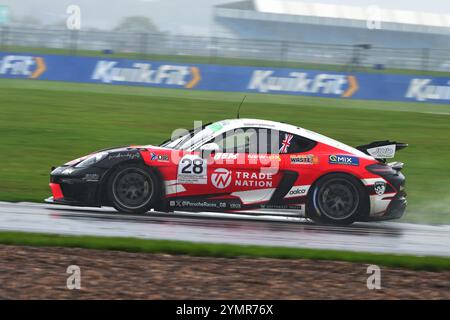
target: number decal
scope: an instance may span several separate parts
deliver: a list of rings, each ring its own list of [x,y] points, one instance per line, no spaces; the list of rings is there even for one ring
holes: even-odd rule
[[[202,174],[203,170],[204,159],[195,159],[193,162],[193,172],[196,174]]]
[[[182,168],[181,172],[184,174],[188,174],[190,173],[189,168],[191,167],[192,163],[190,159],[184,159],[180,162],[183,164],[187,164]]]
[[[185,164],[182,168],[181,173],[184,174],[201,174],[203,173],[204,165],[204,160],[199,158],[194,160],[187,158],[185,158],[181,160],[181,164]]]
[[[178,183],[191,184],[207,184],[207,161],[195,155],[185,155],[181,160],[179,164],[177,177]]]

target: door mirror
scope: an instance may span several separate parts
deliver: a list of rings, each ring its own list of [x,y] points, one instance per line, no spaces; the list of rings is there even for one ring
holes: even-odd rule
[[[220,150],[220,147],[215,143],[208,143],[201,146],[200,149],[202,157],[205,158],[209,156],[210,155],[214,155],[215,153],[216,152]]]

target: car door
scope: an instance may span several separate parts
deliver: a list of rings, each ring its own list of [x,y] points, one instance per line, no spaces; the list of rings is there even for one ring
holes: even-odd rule
[[[261,205],[271,208],[282,207],[285,197],[294,199],[298,195],[304,193],[303,187],[298,186],[300,166],[293,166],[297,154],[303,150],[305,145],[301,137],[285,132],[267,128],[253,127],[245,127],[227,131],[207,141],[195,151],[185,154],[181,159],[178,166],[177,182],[178,190],[177,194],[181,197],[190,197],[184,202],[190,206],[198,206],[205,210],[209,209],[218,210],[241,209],[247,207],[257,207]],[[215,144],[214,151],[203,152],[202,147],[207,145]]]
[[[217,151],[209,155],[208,168],[208,173],[209,183],[204,193],[220,195],[225,199],[233,204],[233,209],[244,207],[258,206],[269,201],[277,188],[280,178],[279,166],[280,158],[277,154],[272,154],[270,144],[270,129],[253,127],[246,127],[228,131],[215,138],[214,142],[218,147]]]

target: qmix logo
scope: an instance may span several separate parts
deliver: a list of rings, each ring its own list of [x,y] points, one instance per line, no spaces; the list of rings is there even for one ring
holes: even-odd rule
[[[330,164],[345,165],[358,166],[359,164],[359,158],[355,157],[356,156],[342,155],[330,155],[329,158],[329,162]]]
[[[215,187],[219,189],[223,189],[229,186],[231,182],[232,178],[231,175],[231,171],[228,170],[223,168],[215,169],[211,176],[211,181],[214,186]]]

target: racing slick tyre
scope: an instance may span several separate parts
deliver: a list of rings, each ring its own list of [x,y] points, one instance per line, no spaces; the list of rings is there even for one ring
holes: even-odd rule
[[[113,172],[108,180],[107,189],[109,199],[115,209],[116,209],[120,212],[129,213],[144,213],[150,210],[153,206],[160,194],[160,182],[156,175],[149,169],[143,165],[135,164],[119,167]]]
[[[359,181],[351,175],[337,173],[327,175],[321,178],[314,184],[308,200],[310,211],[309,209],[308,217],[317,223],[339,225],[350,225],[359,218],[368,214],[368,199],[367,192]]]

